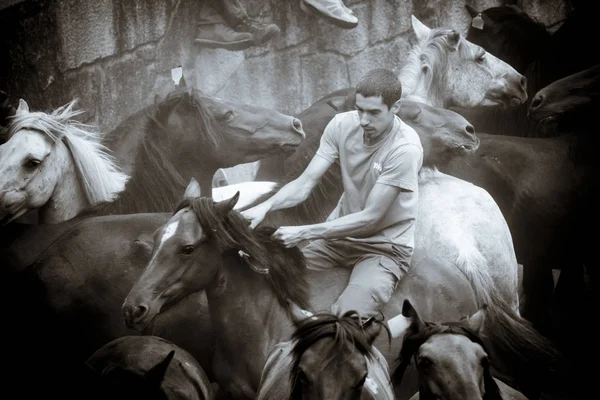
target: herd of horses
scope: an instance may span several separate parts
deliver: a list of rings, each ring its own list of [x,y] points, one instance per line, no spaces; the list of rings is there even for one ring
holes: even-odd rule
[[[568,20],[553,36],[514,5],[479,11],[467,7],[473,18],[481,18],[484,24],[470,27],[467,38],[450,28],[430,29],[413,16],[412,25],[417,40],[398,73],[403,85],[403,101],[398,116],[418,132],[425,151],[419,186],[419,210],[411,268],[378,318],[363,319],[350,313],[341,317],[324,313],[342,291],[350,275],[346,268],[320,272],[307,269],[299,248],[288,249],[270,237],[276,226],[322,222],[335,206],[342,192],[339,167],[331,168],[304,204],[268,215],[263,225],[252,231],[239,212],[263,200],[301,173],[316,151],[324,127],[338,113],[354,109],[355,89],[345,87],[320,99],[297,116],[210,97],[193,88],[179,88],[124,121],[104,137],[78,121],[74,101],[50,113],[31,111],[25,100],[1,110],[4,140],[0,148],[0,252],[3,315],[3,358],[10,367],[3,390],[20,390],[22,399],[56,394],[65,398],[234,399],[447,399],[572,398],[587,393],[594,375],[584,365],[588,350],[595,348],[591,325],[586,324],[598,294],[583,290],[596,273],[593,230],[600,220],[593,197],[600,182],[589,123],[597,101],[599,70],[592,56],[573,71],[560,70],[554,41],[570,45],[563,30],[579,26]],[[219,169],[260,160],[256,182],[213,188],[213,177]],[[555,289],[551,271],[562,271]],[[542,49],[552,49],[550,61]]]

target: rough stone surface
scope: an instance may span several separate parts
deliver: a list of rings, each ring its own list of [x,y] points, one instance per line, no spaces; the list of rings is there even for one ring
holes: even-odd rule
[[[242,51],[201,48],[194,43],[198,22],[205,11],[202,0],[29,0],[0,11],[0,58],[0,88],[17,97],[25,98],[33,109],[52,110],[78,97],[86,113],[81,119],[98,125],[101,131],[108,132],[126,117],[151,103],[156,95],[163,97],[174,88],[171,78],[171,69],[182,65],[187,83],[212,95],[238,102],[256,104],[290,114],[298,113],[329,92],[352,85],[369,69],[381,67],[397,70],[414,40],[410,15],[414,14],[429,27],[452,27],[464,34],[470,22],[465,3],[479,10],[503,4],[502,0],[343,0],[359,17],[359,26],[352,30],[341,29],[314,15],[302,12],[297,0],[242,0],[248,15],[257,21],[276,24],[282,32],[269,43]],[[546,25],[562,20],[566,15],[565,0],[534,0],[515,2],[525,11]],[[231,183],[252,178],[256,162],[227,169]]]
[[[58,2],[57,19],[59,30],[62,57],[59,62],[60,67],[62,71],[79,67],[83,64],[88,63],[104,57],[115,55],[117,48],[117,38],[113,15],[114,9],[112,0],[97,0],[91,1],[65,0]]]

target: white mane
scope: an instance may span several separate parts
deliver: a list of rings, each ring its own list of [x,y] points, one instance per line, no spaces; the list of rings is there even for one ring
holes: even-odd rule
[[[90,126],[79,122],[71,118],[83,113],[82,110],[72,110],[77,100],[72,100],[71,102],[57,109],[50,114],[42,112],[30,112],[15,115],[12,119],[9,129],[9,138],[22,129],[36,130],[45,134],[55,142],[62,140],[70,151],[74,165],[82,182],[84,190],[89,201],[93,205],[100,202],[111,201],[123,190],[129,177],[120,171],[113,157],[108,154],[108,150],[101,142],[101,134],[92,131]]]

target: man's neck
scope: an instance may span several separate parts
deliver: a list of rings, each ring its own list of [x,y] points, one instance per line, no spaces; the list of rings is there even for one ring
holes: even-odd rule
[[[388,128],[386,129],[376,137],[367,137],[363,132],[363,143],[368,146],[372,146],[384,140],[391,132],[394,126],[394,119],[393,118]]]

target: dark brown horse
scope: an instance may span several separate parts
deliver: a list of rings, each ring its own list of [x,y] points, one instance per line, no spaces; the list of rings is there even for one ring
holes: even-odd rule
[[[409,301],[405,299],[402,312],[402,327],[396,334],[402,338],[403,345],[393,376],[394,381],[401,382],[408,366],[414,361],[419,374],[419,393],[410,400],[430,400],[434,399],[445,400],[528,400],[524,395],[492,376],[492,365],[495,361],[494,355],[489,352],[480,336],[486,315],[485,307],[469,317],[458,322],[425,322]]]
[[[213,398],[211,384],[199,364],[187,351],[164,339],[154,336],[123,336],[105,344],[87,359],[85,365],[93,372],[87,375],[88,379],[83,382],[73,382],[72,386],[77,388],[81,398],[104,400],[116,399],[131,400],[138,398],[153,400],[209,400]]]
[[[182,191],[191,177],[197,177],[208,193],[212,193],[212,179],[217,169],[257,160],[296,146],[305,138],[299,119],[260,107],[233,103],[206,96],[194,88],[183,91],[174,91],[163,101],[140,111],[125,121],[103,139],[103,143],[114,151],[107,154],[99,143],[99,135],[74,119],[82,111],[73,109],[73,102],[50,113],[30,112],[26,102],[21,100],[11,124],[9,140],[0,147],[0,216],[13,219],[32,209],[40,209],[40,222],[55,223],[72,218],[84,209],[105,202],[109,203],[95,210],[95,214],[124,214],[134,212],[163,212],[172,208],[177,201],[176,193]],[[115,165],[111,155],[116,155],[120,165]],[[124,176],[122,169],[130,175]]]
[[[597,135],[594,128],[596,123],[598,106],[600,102],[600,64],[557,80],[541,89],[535,94],[529,108],[529,118],[534,122],[540,124],[557,124],[559,128],[566,132],[576,132],[593,140]]]
[[[180,205],[170,220],[155,231],[152,258],[140,278],[132,288],[123,305],[123,314],[129,326],[142,329],[150,325],[159,314],[193,293],[206,290],[213,327],[218,332],[213,366],[218,384],[235,398],[254,398],[268,354],[278,343],[289,339],[293,329],[287,305],[288,299],[305,309],[318,311],[328,309],[343,289],[351,272],[344,268],[323,272],[306,269],[301,252],[296,248],[288,249],[270,237],[274,229],[265,226],[252,231],[238,212],[232,211],[238,196],[216,203],[211,199],[201,197],[198,185],[191,181]],[[503,371],[521,385],[534,392],[548,385],[547,379],[560,359],[550,344],[514,313],[502,299],[492,293],[489,306],[490,312],[486,333],[490,343],[502,359]],[[423,255],[414,260],[411,270],[401,281],[391,300],[382,310],[387,319],[396,316],[405,298],[410,298],[434,315],[434,319],[459,318],[478,303],[475,299],[477,290],[452,264]],[[381,336],[374,342],[389,362],[395,349],[388,347]],[[414,380],[406,387],[397,389],[401,399],[414,394]]]
[[[262,400],[285,398],[294,399],[351,399],[394,400],[394,393],[389,375],[389,366],[381,354],[372,346],[384,325],[381,317],[361,320],[357,314],[350,311],[341,316],[326,313],[310,314],[290,302],[290,313],[295,329],[289,341],[278,343],[269,354],[262,375],[257,399]]]

